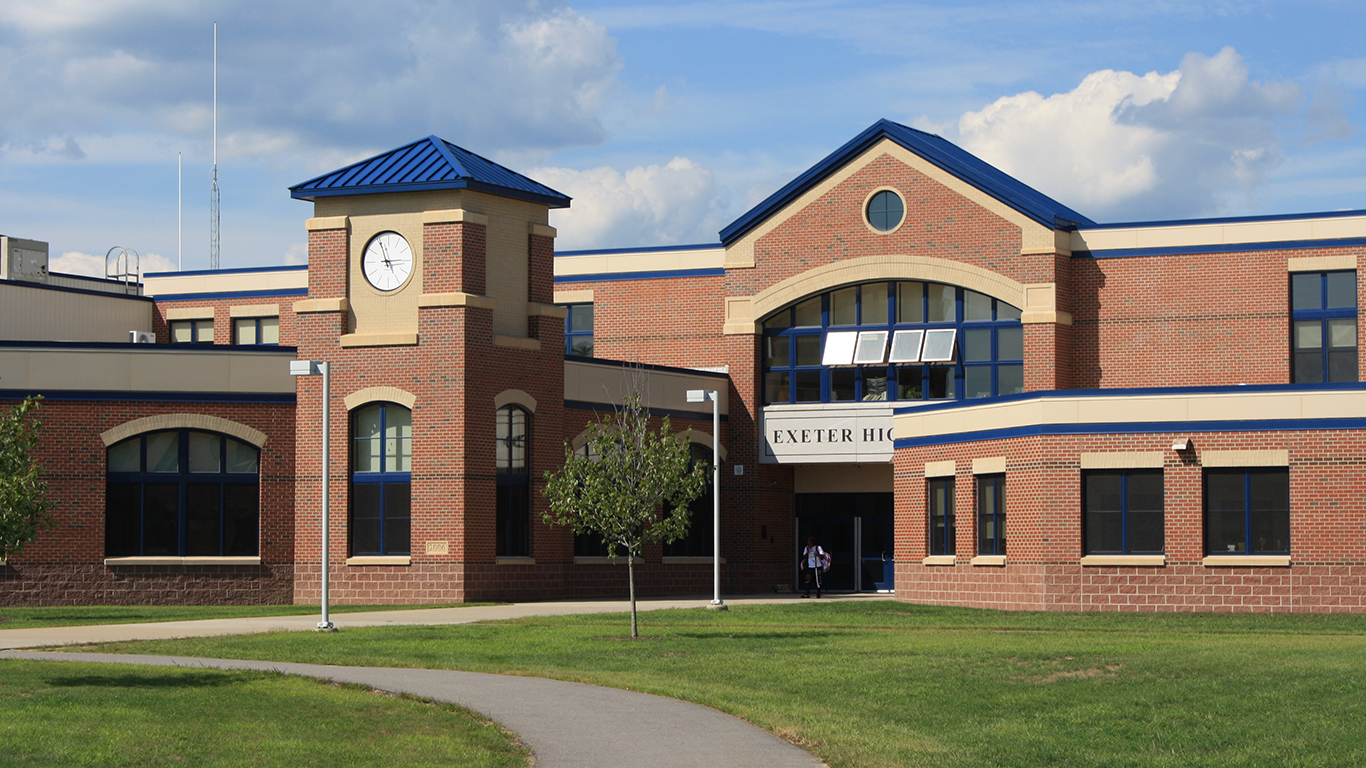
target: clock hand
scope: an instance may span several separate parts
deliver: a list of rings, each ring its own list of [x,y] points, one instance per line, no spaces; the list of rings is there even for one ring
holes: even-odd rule
[[[383,255],[382,260],[385,265],[391,270],[393,269],[391,260],[390,260],[385,243],[381,240],[379,244]]]

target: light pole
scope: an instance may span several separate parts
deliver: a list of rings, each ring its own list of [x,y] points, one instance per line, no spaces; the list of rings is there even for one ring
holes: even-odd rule
[[[713,417],[712,441],[713,445],[713,531],[714,537],[713,548],[714,596],[708,608],[718,610],[728,610],[720,596],[720,545],[721,537],[720,514],[720,466],[719,443],[719,390],[688,390],[686,394],[686,402],[703,402],[709,399],[712,403]]]
[[[323,387],[322,406],[322,475],[321,500],[321,614],[317,629],[321,631],[336,631],[329,617],[330,559],[330,520],[329,511],[330,489],[330,367],[327,361],[295,360],[290,362],[290,374],[296,376],[321,375]]]

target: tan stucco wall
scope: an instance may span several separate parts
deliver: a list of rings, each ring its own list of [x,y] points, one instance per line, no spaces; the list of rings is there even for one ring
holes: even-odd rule
[[[23,341],[60,341],[129,342],[129,330],[149,332],[153,331],[153,303],[149,301],[101,295],[63,291],[6,283],[0,285],[0,340]],[[0,366],[0,375],[9,376]]]

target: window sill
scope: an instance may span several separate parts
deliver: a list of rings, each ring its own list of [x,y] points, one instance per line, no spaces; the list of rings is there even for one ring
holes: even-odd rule
[[[1080,558],[1080,564],[1085,567],[1165,567],[1165,555],[1090,555]]]
[[[1288,567],[1292,565],[1291,556],[1273,556],[1233,555],[1217,555],[1204,557],[1201,564],[1207,567]]]
[[[975,566],[1006,566],[1006,556],[994,555],[980,555],[970,559],[970,565]]]
[[[711,564],[714,559],[710,556],[665,556],[661,559],[663,564]],[[726,557],[722,557],[719,562],[723,565],[727,563]]]
[[[104,559],[104,566],[138,566],[161,565],[192,566],[197,565],[261,565],[261,558],[257,556],[249,557],[243,556],[237,557],[113,557]]]
[[[612,558],[605,556],[575,556],[573,561],[575,565],[626,565],[626,555],[619,555],[618,557]],[[645,560],[641,557],[634,557],[634,564],[643,564]]]
[[[940,556],[929,556],[922,559],[922,564],[929,566],[952,566],[956,565],[956,556],[952,555],[942,555]]]
[[[349,558],[344,562],[348,566],[376,566],[380,565],[399,566],[409,566],[411,563],[411,556],[359,556]]]
[[[535,565],[536,562],[534,557],[506,556],[498,556],[495,560],[495,565]]]

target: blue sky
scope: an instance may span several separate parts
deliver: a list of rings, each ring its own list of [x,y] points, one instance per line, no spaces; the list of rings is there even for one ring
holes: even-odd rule
[[[222,204],[222,267],[301,263],[310,204],[288,198],[287,186],[432,133],[492,158],[575,197],[572,209],[555,215],[560,250],[712,242],[722,226],[881,117],[939,133],[1097,221],[1109,222],[1366,208],[1366,56],[1359,45],[1366,9],[1360,2],[907,2],[804,1],[656,3],[624,2],[317,2],[306,4],[142,0],[6,0],[0,20],[0,233],[49,241],[59,270],[94,271],[111,245],[137,249],[147,269],[174,268],[177,255],[176,153],[183,153],[183,264],[187,270],[207,267],[211,142],[211,23],[219,21],[218,159]]]

